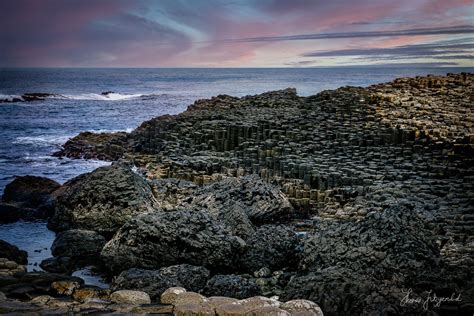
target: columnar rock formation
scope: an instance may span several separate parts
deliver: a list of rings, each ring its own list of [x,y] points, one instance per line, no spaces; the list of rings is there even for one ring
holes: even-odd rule
[[[66,236],[89,236],[94,258],[105,241],[100,253],[102,262],[115,277],[113,289],[144,290],[154,301],[167,286],[184,286],[206,295],[225,295],[241,298],[257,295],[279,295],[282,300],[309,299],[318,303],[327,315],[389,314],[414,314],[427,313],[420,304],[400,304],[405,294],[418,301],[433,293],[446,297],[462,293],[463,300],[443,303],[439,313],[454,312],[472,314],[474,291],[472,270],[474,254],[474,160],[473,97],[474,75],[465,73],[401,79],[364,88],[346,87],[302,98],[290,89],[239,98],[224,95],[197,101],[182,114],[161,116],[145,122],[130,134],[106,135],[81,134],[66,144],[57,155],[127,161],[73,179],[55,192],[55,213],[49,225],[59,231],[67,230],[56,242],[59,258],[70,258],[66,241],[79,250],[85,250],[82,243],[76,244]],[[211,302],[198,293],[187,293],[181,298],[192,300],[173,311],[178,314],[192,313],[192,308],[200,307],[212,314]],[[231,314],[246,311],[242,306],[253,302],[225,304]],[[256,313],[283,313],[278,306],[269,303]],[[289,309],[312,305],[307,302],[297,302]],[[131,169],[126,164],[134,164],[139,170]],[[180,295],[171,292],[169,300]],[[182,278],[194,274],[195,278]]]

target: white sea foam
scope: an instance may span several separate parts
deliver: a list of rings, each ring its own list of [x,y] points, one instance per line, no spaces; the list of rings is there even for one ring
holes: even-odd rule
[[[111,129],[97,129],[89,130],[89,132],[96,133],[108,133],[125,132],[129,133],[131,132],[135,129],[133,128],[126,128],[125,130]]]
[[[142,94],[131,94],[109,93],[105,94],[87,93],[83,93],[85,94],[71,95],[63,95],[66,99],[81,100],[89,100],[108,101],[112,101],[125,100],[139,98],[143,96]]]
[[[17,137],[13,142],[13,144],[33,145],[37,146],[41,146],[60,145],[64,144],[69,138],[73,137],[73,135],[42,135],[40,136],[27,136]]]
[[[11,102],[20,101],[24,101],[21,95],[8,95],[0,94],[0,102]]]

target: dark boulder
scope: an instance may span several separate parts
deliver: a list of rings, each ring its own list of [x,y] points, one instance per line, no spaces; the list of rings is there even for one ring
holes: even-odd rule
[[[82,257],[91,257],[99,255],[106,242],[104,237],[93,231],[74,229],[59,233],[53,243],[51,249],[53,256]]]
[[[146,180],[123,164],[115,164],[111,166],[98,168],[92,172],[81,175],[65,183],[56,193],[57,197],[54,216],[49,220],[48,227],[53,230],[60,231],[76,228],[95,231],[109,239],[126,221],[141,213],[153,212],[157,210],[157,204],[151,189]]]
[[[22,203],[22,206],[32,208],[37,207],[46,202],[51,198],[51,193],[60,187],[60,184],[53,180],[47,178],[27,175],[28,176],[19,176],[5,187],[2,199],[3,202],[18,203]]]
[[[54,211],[54,201],[53,192],[60,187],[59,183],[47,178],[27,175],[18,177],[6,186],[4,192],[0,206],[0,223],[5,223],[14,222],[21,219],[26,220],[48,219]]]
[[[6,258],[9,260],[17,262],[15,263],[24,264],[22,265],[27,264],[27,259],[28,255],[26,251],[21,250],[17,247],[6,242],[7,241],[0,240],[0,258]]]
[[[247,240],[247,249],[241,258],[241,265],[246,271],[251,273],[266,267],[273,271],[288,267],[293,268],[297,268],[300,252],[299,248],[300,242],[294,230],[289,227],[281,225],[263,225],[256,230]]]
[[[394,273],[404,273],[415,275],[428,269],[436,268],[439,261],[439,249],[433,236],[433,228],[427,220],[412,210],[396,206],[383,211],[370,213],[365,219],[359,222],[353,222],[323,221],[316,224],[314,234],[309,234],[304,244],[304,252],[301,266],[302,270],[315,270],[338,265],[354,271],[365,271],[378,278],[389,278]]]
[[[208,281],[203,291],[206,296],[222,296],[235,298],[239,299],[243,299],[259,295],[261,295],[261,291],[254,278],[244,276],[240,275],[215,275]]]
[[[184,263],[203,266],[209,269],[217,270],[234,268],[237,259],[245,247],[245,243],[241,238],[231,235],[227,229],[217,222],[206,212],[181,211],[168,212],[144,214],[136,217],[127,222],[105,246],[101,254],[103,261],[112,271],[118,272],[134,267],[153,269]]]
[[[186,199],[193,195],[198,186],[192,182],[184,180],[172,178],[167,178],[163,179],[155,179],[150,181],[150,185],[152,186],[155,196],[159,204],[160,208],[166,211],[173,210]]]
[[[106,242],[104,237],[93,231],[73,229],[59,233],[51,246],[51,250],[54,257],[42,261],[40,266],[46,271],[57,273],[70,273],[79,268],[90,264],[97,265],[101,263],[99,257],[101,251]]]
[[[158,270],[150,270],[134,268],[124,271],[113,280],[112,289],[113,291],[122,289],[137,290],[143,291],[149,294],[153,301],[159,301],[161,294],[167,289],[171,287],[183,287],[190,291],[199,292],[205,286],[207,281],[210,277],[210,271],[203,267],[184,264],[162,268]]]
[[[250,221],[254,224],[272,223],[283,221],[295,213],[289,201],[278,188],[265,182],[259,177],[255,175],[250,176],[236,177],[227,178],[218,182],[213,183],[196,190],[193,197],[186,201],[188,209],[205,209],[215,216],[226,218],[226,210],[234,208],[236,204],[242,208]]]

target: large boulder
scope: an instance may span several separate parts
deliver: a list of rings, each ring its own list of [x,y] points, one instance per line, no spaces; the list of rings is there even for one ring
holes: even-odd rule
[[[239,177],[231,177],[200,188],[195,192],[193,197],[186,201],[189,209],[205,209],[215,216],[224,218],[228,216],[220,214],[225,213],[230,209],[233,209],[236,204],[241,206],[250,221],[254,224],[259,224],[279,222],[286,219],[295,213],[289,201],[278,188],[265,182],[256,175]]]
[[[41,263],[41,267],[46,271],[58,273],[69,273],[81,267],[91,264],[99,264],[101,260],[98,260],[101,251],[106,242],[105,238],[96,232],[92,231],[74,229],[61,232],[57,235],[51,247],[51,251],[54,257],[55,258],[48,258]]]
[[[105,238],[93,231],[76,229],[71,229],[58,234],[51,247],[52,254],[56,257],[95,257],[99,255],[106,242]]]
[[[203,293],[208,296],[222,296],[235,298],[242,299],[262,294],[260,288],[257,284],[255,278],[248,277],[241,275],[231,275],[216,275],[209,279],[207,283],[205,288],[203,289]]]
[[[0,241],[0,258],[6,258],[6,259],[14,261],[20,264],[27,264],[27,259],[28,255],[26,251],[21,250],[17,247],[8,243],[8,242],[1,240]]]
[[[294,230],[287,226],[279,225],[263,225],[256,230],[247,240],[247,249],[241,258],[241,266],[248,272],[254,272],[263,268],[268,268],[273,271],[287,267],[292,268],[296,268],[300,254],[299,248],[300,242]]]
[[[2,199],[3,202],[16,203],[22,203],[22,206],[26,207],[35,208],[48,201],[51,197],[51,193],[60,187],[60,184],[53,180],[47,178],[27,175],[28,176],[19,176],[5,187]]]
[[[95,231],[109,239],[126,221],[138,214],[157,211],[157,204],[150,187],[144,178],[137,174],[125,164],[117,164],[99,168],[92,172],[81,175],[65,183],[57,192],[57,196],[54,216],[49,221],[48,227],[53,230],[60,231],[76,228]]]
[[[304,243],[304,251],[300,269],[305,270],[316,270],[337,265],[355,271],[365,271],[378,278],[389,278],[394,273],[404,273],[415,276],[421,272],[435,268],[439,262],[439,249],[436,243],[430,223],[424,217],[412,210],[403,207],[395,206],[382,211],[369,213],[364,220],[357,222],[322,221],[317,223],[313,234],[309,234]]]
[[[47,219],[54,213],[54,201],[53,192],[59,188],[60,184],[52,180],[47,178],[27,175],[18,177],[6,186],[0,204],[0,223],[8,223],[17,221],[21,219],[31,221],[29,220]]]
[[[51,247],[52,256],[83,257],[87,257],[98,256],[106,242],[105,238],[96,232],[92,231],[74,229],[58,233]]]
[[[150,270],[133,268],[122,272],[113,280],[112,287],[113,290],[124,289],[141,290],[149,294],[153,301],[159,301],[160,297],[164,291],[171,287],[182,287],[192,291],[198,292],[203,288],[210,277],[210,271],[203,267],[184,264],[162,268],[157,270]]]
[[[233,268],[238,258],[245,248],[245,243],[241,238],[231,235],[227,229],[213,219],[207,212],[183,211],[142,214],[128,221],[107,244],[102,251],[101,255],[104,262],[112,271],[119,272],[134,267],[153,269],[178,264],[185,263],[202,266],[211,269],[217,270]]]

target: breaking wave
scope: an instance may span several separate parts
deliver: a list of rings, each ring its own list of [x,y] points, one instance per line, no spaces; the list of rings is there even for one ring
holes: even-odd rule
[[[158,98],[164,97],[168,94],[130,94],[118,93],[110,91],[109,92],[95,93],[71,94],[64,94],[42,93],[26,93],[22,95],[13,95],[0,94],[0,103],[24,102],[31,101],[36,101],[49,99],[70,100],[100,101],[115,101],[140,99],[143,100],[157,99]]]

